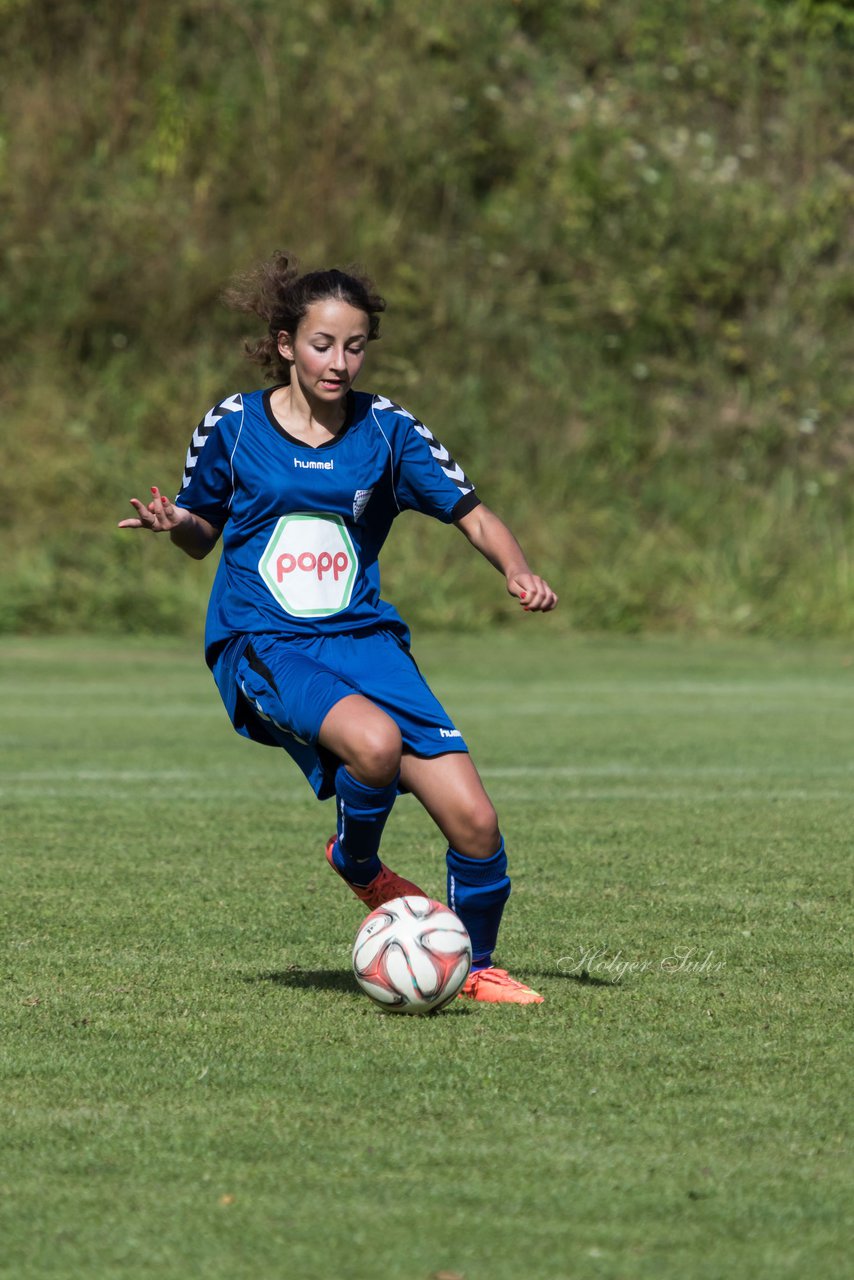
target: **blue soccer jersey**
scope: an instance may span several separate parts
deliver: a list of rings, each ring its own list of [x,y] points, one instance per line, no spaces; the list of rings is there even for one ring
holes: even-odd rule
[[[389,628],[405,635],[405,626],[394,608],[380,598],[379,553],[397,514],[412,509],[451,523],[479,505],[471,481],[425,426],[405,410],[382,396],[350,392],[344,427],[334,439],[315,449],[288,435],[270,410],[271,389],[228,397],[210,410],[191,438],[178,505],[198,514],[222,531],[222,553],[208,608],[205,644],[209,664],[229,638],[243,634],[302,636]]]

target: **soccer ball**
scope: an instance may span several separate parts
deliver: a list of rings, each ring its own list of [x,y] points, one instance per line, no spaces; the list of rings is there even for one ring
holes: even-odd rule
[[[387,902],[369,914],[361,924],[355,940],[352,959],[354,974],[363,991],[386,1011],[409,1014],[423,1014],[440,1009],[458,994],[470,970],[472,954],[471,942],[465,927],[455,913],[441,903],[418,895],[408,895]]]

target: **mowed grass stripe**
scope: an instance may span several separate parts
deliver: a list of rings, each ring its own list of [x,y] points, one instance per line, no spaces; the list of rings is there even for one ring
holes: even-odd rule
[[[481,764],[479,771],[484,775],[505,779],[522,778],[534,785],[537,781],[630,778],[644,779],[651,782],[663,778],[716,783],[721,780],[799,776],[778,766],[755,768],[746,766],[658,767],[615,762],[598,766],[499,765]],[[224,779],[234,779],[234,771],[184,768],[145,770],[135,769],[79,769],[59,767],[55,769],[18,771],[8,769],[4,775],[7,782],[40,784],[51,781],[85,782],[94,781],[166,782],[208,781],[217,775]],[[854,776],[854,764],[827,765],[811,771],[813,777]]]

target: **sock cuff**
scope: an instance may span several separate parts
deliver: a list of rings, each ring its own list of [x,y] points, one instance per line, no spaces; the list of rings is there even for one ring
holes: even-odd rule
[[[396,798],[399,781],[399,771],[387,786],[379,788],[372,787],[359,781],[351,775],[344,765],[339,765],[335,775],[335,793],[355,809],[362,810],[378,807],[390,807]]]
[[[495,854],[487,858],[475,858],[460,853],[449,847],[446,854],[446,861],[449,872],[463,884],[480,886],[494,884],[506,878],[507,859],[503,837]]]

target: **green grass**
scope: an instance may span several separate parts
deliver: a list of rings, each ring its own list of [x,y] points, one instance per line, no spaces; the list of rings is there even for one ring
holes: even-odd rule
[[[398,1019],[376,1012],[349,976],[349,947],[361,914],[325,866],[321,847],[333,819],[280,756],[237,739],[195,651],[158,642],[2,641],[2,1037],[0,1041],[0,1276],[245,1280],[424,1280],[441,1273],[477,1280],[641,1280],[850,1275],[847,1129],[849,856],[854,815],[854,666],[844,647],[557,639],[527,619],[496,638],[425,638],[417,655],[466,734],[502,816],[516,879],[499,958],[547,996],[542,1008],[455,1007],[431,1019]],[[387,859],[438,893],[443,885],[442,845],[413,800],[402,800],[387,830]]]

